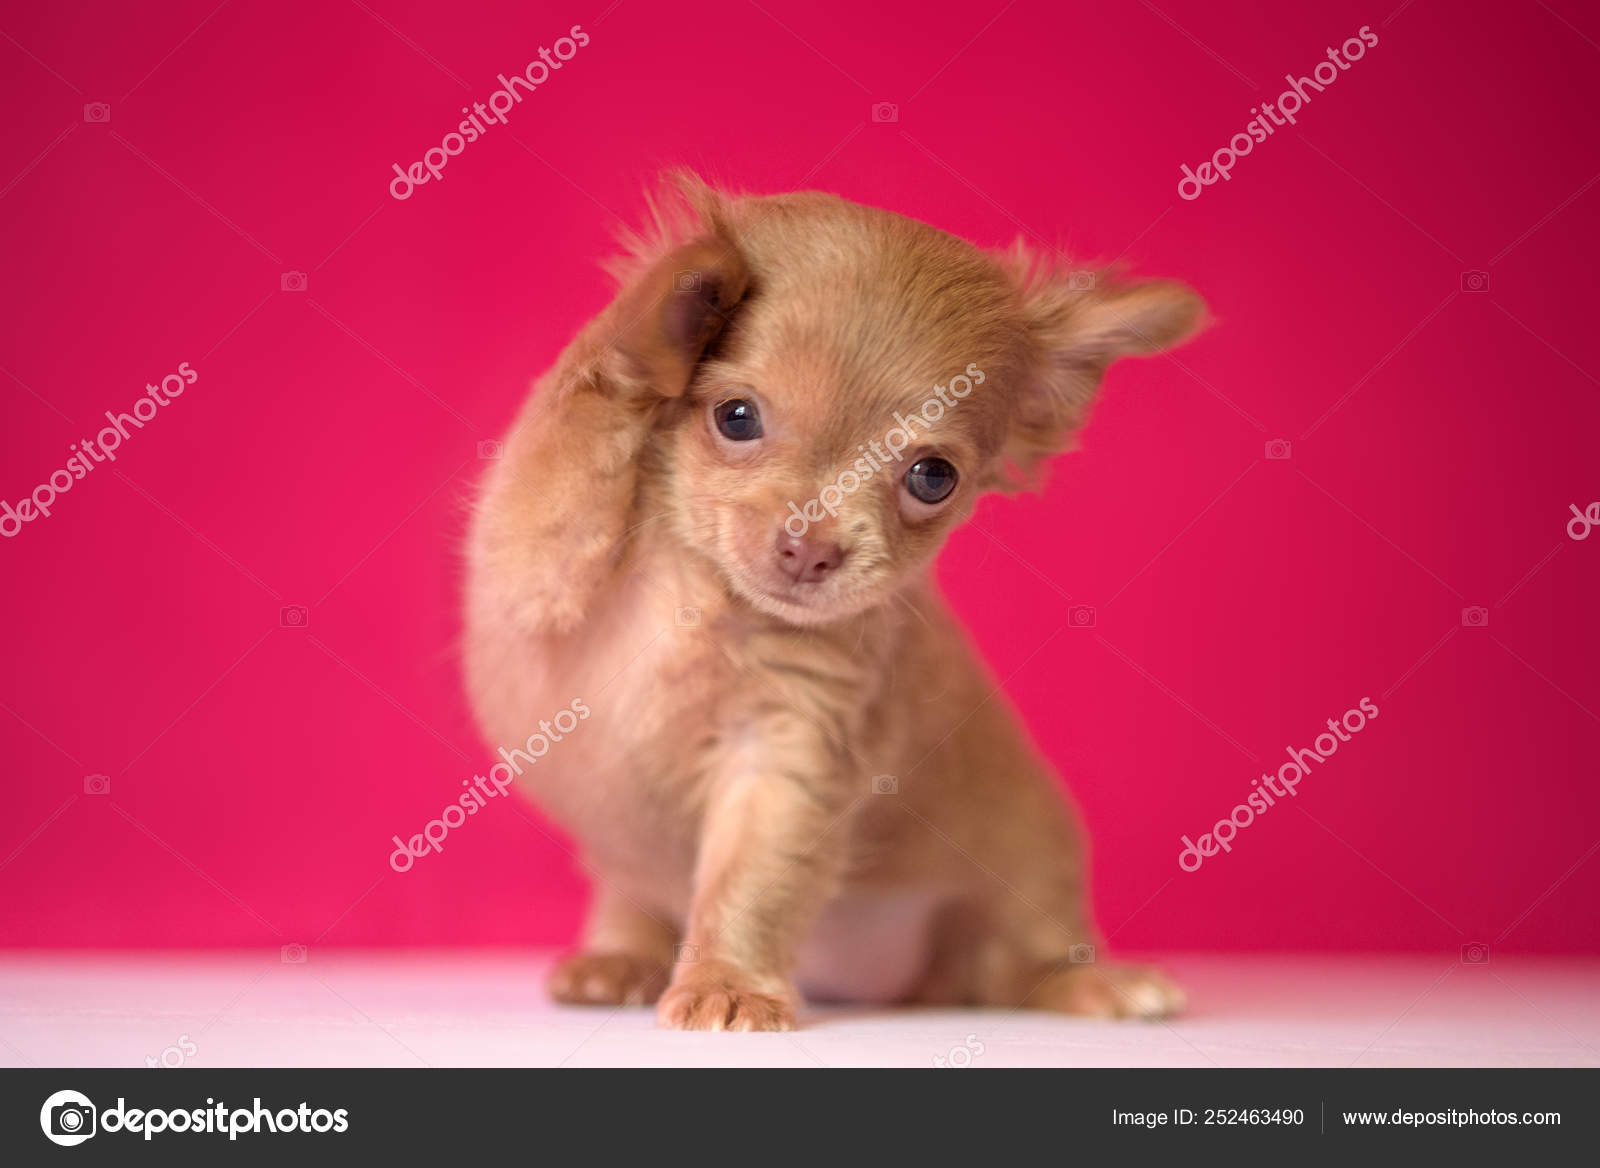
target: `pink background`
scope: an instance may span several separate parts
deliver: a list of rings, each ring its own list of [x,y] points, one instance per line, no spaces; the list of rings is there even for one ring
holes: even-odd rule
[[[1093,833],[1101,923],[1127,948],[1598,950],[1600,539],[1570,540],[1568,506],[1600,499],[1600,342],[1593,326],[1600,132],[1579,101],[1596,67],[1600,20],[1576,2],[1260,8],[1257,4],[1008,4],[426,5],[196,0],[159,5],[9,5],[0,19],[0,94],[7,109],[0,193],[0,496],[14,503],[65,461],[70,444],[186,360],[200,380],[39,520],[0,544],[6,671],[0,678],[0,943],[11,946],[224,946],[557,943],[571,936],[584,894],[565,844],[526,807],[494,805],[404,876],[389,870],[390,835],[417,831],[491,754],[470,725],[457,679],[459,544],[482,441],[504,428],[531,380],[609,293],[596,264],[658,167],[682,163],[759,192],[814,186],[915,216],[987,245],[1027,236],[1195,283],[1219,322],[1178,357],[1120,366],[1080,452],[1060,462],[1043,496],[989,502],[943,557],[942,578],[1048,754],[1069,777]],[[1179,872],[1177,850],[1243,799],[1263,766],[1366,696],[1382,716],[1196,874]],[[389,197],[389,177],[575,23],[593,38],[564,69],[404,203]],[[1196,202],[1176,196],[1180,165],[1203,162],[1284,87],[1365,24],[1381,43]],[[282,627],[280,608],[307,606],[308,627]],[[1462,291],[1464,270],[1488,271],[1488,290]],[[1067,624],[1073,605],[1097,610],[1092,629]],[[878,101],[898,104],[897,123],[868,120]],[[306,292],[280,290],[289,270],[309,273]]]

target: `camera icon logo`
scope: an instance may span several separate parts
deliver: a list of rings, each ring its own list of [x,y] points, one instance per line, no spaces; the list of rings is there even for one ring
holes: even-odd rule
[[[280,956],[282,964],[305,964],[307,959],[307,946],[297,943],[291,943],[281,947]]]
[[[1480,965],[1489,963],[1490,957],[1490,949],[1488,945],[1483,943],[1469,943],[1461,946],[1461,962],[1465,964]]]
[[[109,795],[111,787],[111,780],[109,776],[101,773],[87,775],[84,780],[84,794],[89,795]]]
[[[1267,441],[1265,445],[1265,457],[1270,460],[1287,460],[1291,458],[1292,448],[1290,441],[1286,439],[1273,439]]]
[[[108,123],[111,119],[111,108],[108,103],[100,102],[91,102],[84,105],[84,122],[94,124],[101,124]]]
[[[700,958],[700,950],[697,944],[676,944],[674,948],[674,961],[680,963],[697,963]]]
[[[1481,606],[1471,606],[1462,609],[1462,626],[1467,627],[1486,627],[1489,622],[1489,611]]]
[[[1091,606],[1082,605],[1068,608],[1068,620],[1070,625],[1082,628],[1095,627],[1097,622],[1097,613],[1095,608]]]
[[[301,605],[291,605],[280,608],[280,623],[282,627],[293,628],[305,628],[309,622],[309,614],[307,608]]]
[[[1067,285],[1070,290],[1079,291],[1089,291],[1094,289],[1096,285],[1096,275],[1093,271],[1083,270],[1078,270],[1070,273],[1067,280]]]
[[[690,270],[685,270],[674,273],[674,290],[681,292],[696,292],[702,289],[702,277],[700,271]]]
[[[871,779],[871,790],[874,795],[892,795],[898,793],[898,780],[896,776],[888,774],[878,774]]]
[[[1096,961],[1096,949],[1094,945],[1081,942],[1070,947],[1068,951],[1068,959],[1071,964],[1088,964]]]
[[[1490,277],[1488,272],[1480,270],[1470,270],[1462,273],[1460,280],[1461,292],[1487,292],[1490,287]]]
[[[280,282],[281,291],[286,292],[303,293],[308,290],[308,274],[300,270],[281,273]]]
[[[94,1136],[97,1130],[97,1108],[86,1096],[76,1091],[66,1090],[52,1093],[41,1107],[40,1122],[44,1135],[52,1142],[61,1146],[75,1146]]]
[[[476,445],[477,457],[482,460],[496,460],[502,457],[504,452],[504,447],[501,441],[493,439],[479,440]]]
[[[876,124],[893,124],[899,122],[899,108],[897,104],[886,102],[873,103],[870,111],[871,121]]]
[[[686,628],[699,627],[702,621],[701,610],[696,607],[684,606],[675,608],[674,619],[677,626]]]

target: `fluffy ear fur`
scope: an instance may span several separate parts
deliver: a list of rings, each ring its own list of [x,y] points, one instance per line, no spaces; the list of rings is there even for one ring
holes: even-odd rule
[[[1153,354],[1182,342],[1200,328],[1206,308],[1198,293],[1178,282],[1165,280],[1127,281],[1114,272],[1069,272],[1036,259],[1020,243],[1007,258],[1022,297],[1027,371],[1020,387],[1005,456],[1025,481],[1033,479],[1042,460],[1066,447],[1083,423],[1107,368],[1121,357]]]
[[[626,395],[681,396],[707,346],[722,329],[749,287],[749,273],[733,234],[723,198],[690,173],[682,172],[668,177],[665,195],[650,199],[651,223],[643,232],[625,231],[621,241],[628,252],[608,266],[624,285],[609,313],[614,334],[604,353],[602,375]]]
[[[669,397],[681,396],[707,346],[723,328],[748,287],[750,277],[735,244],[729,239],[710,236],[675,247],[624,289],[614,306],[617,333],[604,358],[604,377],[628,397],[644,397],[651,393]]]

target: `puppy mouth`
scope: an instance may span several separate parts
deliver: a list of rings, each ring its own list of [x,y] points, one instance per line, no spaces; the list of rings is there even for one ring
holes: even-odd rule
[[[863,607],[847,596],[840,595],[840,589],[832,582],[821,584],[800,584],[776,580],[752,570],[748,564],[737,563],[737,570],[726,574],[735,591],[756,609],[796,625],[822,625],[854,615]]]
[[[804,585],[784,587],[746,584],[739,589],[755,607],[792,623],[810,625],[825,623],[849,615],[852,610],[834,597],[825,596],[814,586]]]

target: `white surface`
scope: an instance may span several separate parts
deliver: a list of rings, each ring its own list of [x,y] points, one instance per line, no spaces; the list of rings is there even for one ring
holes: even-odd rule
[[[961,1063],[971,1041],[973,1067],[1116,1066],[1357,1066],[1600,1065],[1600,961],[1509,959],[1474,967],[1449,957],[1178,957],[1162,962],[1191,992],[1191,1012],[1171,1023],[1107,1023],[1032,1012],[811,1008],[793,1034],[687,1034],[658,1031],[648,1009],[556,1007],[541,991],[547,956],[509,952],[405,954],[313,950],[304,964],[285,964],[278,953],[96,955],[0,952],[0,1064],[49,1066],[145,1066],[147,1057],[202,1066],[933,1066],[939,1057]]]

